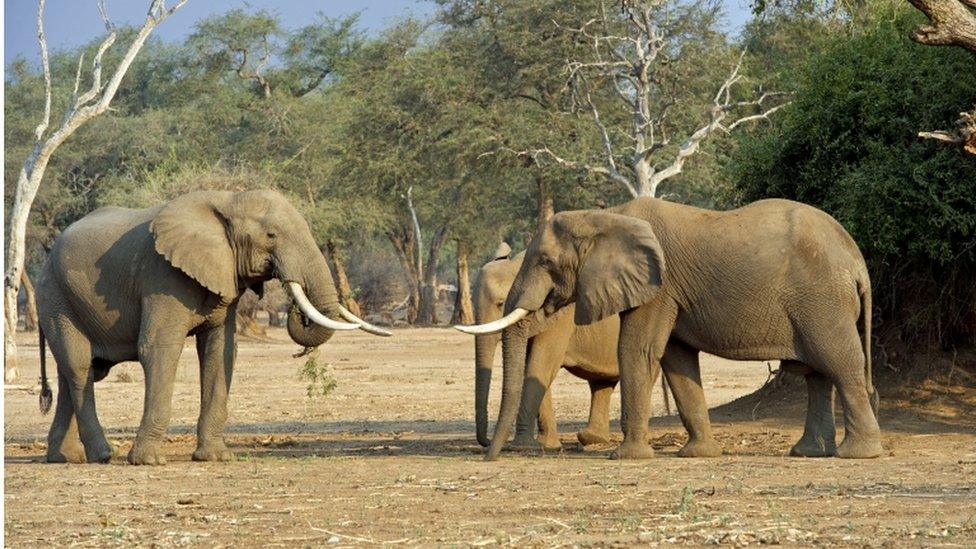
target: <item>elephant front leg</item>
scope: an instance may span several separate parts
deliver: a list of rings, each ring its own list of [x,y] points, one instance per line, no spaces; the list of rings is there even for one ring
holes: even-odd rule
[[[679,457],[715,457],[722,454],[722,450],[713,435],[701,380],[698,350],[687,346],[673,338],[668,344],[662,360],[663,369],[674,398],[682,423],[689,435],[689,441],[677,452]]]
[[[561,448],[561,444],[558,432],[557,422],[556,422],[552,400],[552,391],[547,389],[540,406],[539,411],[539,432],[538,441],[541,446],[546,449],[552,450]]]
[[[136,438],[128,455],[128,461],[134,465],[162,465],[167,462],[161,451],[160,444],[169,423],[171,412],[171,404],[178,361],[183,347],[183,340],[157,343],[150,339],[140,342],[139,356],[145,373],[145,391],[143,415]]]
[[[201,408],[197,426],[197,447],[192,456],[193,461],[227,461],[232,459],[233,455],[227,448],[223,437],[227,416],[227,402],[236,355],[235,328],[235,311],[231,310],[227,313],[228,322],[224,325],[218,326],[197,336],[197,352],[200,364]]]
[[[70,387],[65,376],[58,374],[58,400],[55,415],[48,436],[46,459],[48,463],[85,463],[87,459],[84,447],[79,437],[77,422],[70,394]]]
[[[611,459],[644,459],[653,457],[654,452],[648,441],[648,423],[651,411],[651,393],[654,382],[660,372],[660,360],[676,314],[676,307],[664,305],[657,301],[620,314],[621,324],[618,351],[621,391],[621,421],[624,434],[624,442],[610,455]]]
[[[812,372],[805,376],[808,394],[808,407],[804,432],[802,438],[790,449],[790,455],[805,457],[828,457],[836,454],[836,428],[834,414],[834,391],[833,384],[829,378],[817,372]]]
[[[589,384],[591,392],[591,401],[588,424],[584,429],[577,433],[578,440],[585,446],[595,444],[604,444],[610,441],[609,418],[609,409],[613,390],[616,385],[616,381],[596,381],[590,380]]]

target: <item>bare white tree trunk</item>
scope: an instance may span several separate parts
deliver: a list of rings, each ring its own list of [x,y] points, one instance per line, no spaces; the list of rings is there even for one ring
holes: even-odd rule
[[[35,144],[23,165],[18,178],[8,224],[9,232],[6,255],[6,270],[4,280],[5,327],[4,333],[5,379],[8,383],[16,377],[16,354],[17,300],[25,259],[25,237],[29,214],[50,158],[60,145],[88,120],[107,111],[119,87],[122,79],[151,32],[161,22],[185,4],[187,0],[180,0],[167,10],[164,0],[152,0],[145,20],[108,82],[102,83],[102,56],[114,44],[118,33],[108,18],[103,1],[99,1],[97,5],[108,34],[99,47],[92,62],[92,84],[89,90],[79,93],[84,55],[79,58],[73,93],[59,128],[45,138],[50,119],[51,101],[51,80],[46,39],[43,24],[45,0],[38,0],[37,29],[45,82],[45,110],[43,119],[35,131]]]

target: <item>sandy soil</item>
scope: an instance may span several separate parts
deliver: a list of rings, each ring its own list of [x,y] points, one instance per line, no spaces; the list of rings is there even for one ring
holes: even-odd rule
[[[574,437],[587,415],[588,386],[563,371],[553,385],[564,450],[537,455],[506,453],[499,462],[486,463],[473,436],[473,344],[470,338],[447,329],[403,329],[387,340],[360,334],[339,334],[321,352],[319,360],[328,364],[338,387],[328,396],[311,398],[298,374],[304,360],[291,357],[298,349],[275,330],[267,341],[242,341],[231,399],[228,441],[238,458],[231,463],[190,463],[199,398],[196,359],[189,341],[180,366],[165,468],[130,467],[123,462],[141,414],[142,374],[138,364],[118,365],[96,389],[100,417],[120,455],[109,465],[43,465],[48,416],[40,416],[32,387],[5,390],[5,543],[10,546],[203,545],[207,546],[405,544],[476,546],[499,544],[558,545],[727,544],[967,546],[976,541],[976,435],[970,423],[882,408],[886,456],[870,461],[787,458],[786,452],[802,431],[803,390],[796,395],[796,405],[774,410],[760,401],[722,407],[711,414],[726,455],[713,459],[681,459],[673,455],[686,436],[675,418],[654,419],[655,460],[613,463],[606,458],[612,446],[583,449]],[[766,363],[736,363],[705,356],[704,381],[710,404],[719,405],[756,390],[768,379]],[[20,348],[21,377],[29,384],[38,376],[38,348],[26,333]],[[660,395],[655,393],[655,411],[663,413]]]

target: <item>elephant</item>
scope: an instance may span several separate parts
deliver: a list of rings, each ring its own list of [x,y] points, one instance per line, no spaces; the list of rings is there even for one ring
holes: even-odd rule
[[[572,312],[560,312],[531,330],[531,348],[525,374],[544,394],[534,408],[520,411],[513,446],[555,449],[561,447],[552,406],[551,393],[548,389],[561,367],[590,384],[591,400],[588,425],[576,435],[583,446],[609,442],[609,407],[611,397],[619,376],[616,355],[616,345],[619,329],[619,318],[614,315],[590,325],[577,327],[573,322]],[[501,318],[505,300],[522,262],[525,252],[509,258],[510,248],[505,245],[496,252],[493,260],[485,264],[479,272],[473,293],[476,322],[484,324]],[[476,359],[475,413],[477,441],[483,446],[489,446],[487,405],[495,350],[502,337],[498,334],[475,335]],[[540,433],[538,442],[531,437],[536,413],[539,418]],[[462,332],[467,327],[457,326]]]
[[[560,212],[536,233],[505,302],[505,316],[484,331],[503,331],[504,384],[499,418],[486,459],[496,459],[509,433],[521,400],[536,393],[524,390],[521,371],[527,349],[528,330],[542,318],[574,304],[574,322],[584,326],[616,314],[621,318],[618,347],[624,440],[610,456],[614,459],[640,459],[654,456],[646,436],[652,383],[663,368],[689,439],[677,455],[703,457],[720,456],[722,449],[713,436],[702,387],[698,354],[702,351],[732,360],[780,360],[784,369],[805,376],[809,404],[803,435],[790,451],[791,455],[872,458],[882,453],[877,415],[878,397],[871,380],[871,285],[866,264],[854,240],[837,221],[821,210],[791,200],[765,199],[730,211],[713,211],[644,196],[610,209]],[[845,435],[840,445],[835,444],[836,430],[833,413],[835,385],[843,405]]]
[[[327,342],[336,330],[362,329],[378,335],[391,334],[354,316],[338,303],[330,271],[303,216],[279,193],[268,190],[237,191],[202,191],[187,193],[161,205],[144,209],[103,207],[74,222],[57,238],[40,274],[37,295],[41,328],[42,412],[50,407],[52,396],[46,374],[44,343],[47,338],[58,369],[57,407],[48,437],[47,462],[108,462],[113,453],[95,412],[94,383],[106,377],[111,367],[119,362],[139,360],[145,373],[144,409],[138,432],[127,458],[134,465],[166,463],[159,444],[168,426],[177,365],[187,336],[195,336],[200,369],[201,403],[193,461],[221,461],[233,458],[223,439],[227,400],[236,353],[235,334],[235,309],[242,293],[249,287],[261,295],[263,282],[276,278],[286,286],[297,305],[289,314],[287,326],[290,337],[307,350]]]

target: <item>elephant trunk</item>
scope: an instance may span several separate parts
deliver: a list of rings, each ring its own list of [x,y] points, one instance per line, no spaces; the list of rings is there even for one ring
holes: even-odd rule
[[[504,330],[502,337],[503,353],[503,383],[501,404],[498,419],[486,459],[490,461],[496,460],[509,435],[519,408],[524,378],[528,340],[524,321]]]
[[[328,266],[320,253],[316,249],[303,257],[304,265],[298,270],[298,276],[291,275],[291,269],[281,268],[281,282],[296,282],[301,286],[309,302],[319,311],[331,319],[342,319],[337,295]],[[328,341],[332,337],[334,331],[314,323],[297,308],[294,304],[289,310],[287,322],[288,333],[292,340],[303,347],[317,347]]]
[[[486,447],[491,443],[488,434],[488,402],[495,351],[501,338],[498,334],[476,336],[475,341],[476,365],[475,378],[475,405],[476,437],[481,446]]]

